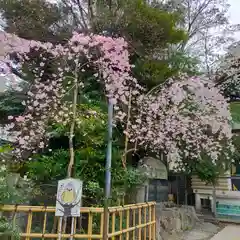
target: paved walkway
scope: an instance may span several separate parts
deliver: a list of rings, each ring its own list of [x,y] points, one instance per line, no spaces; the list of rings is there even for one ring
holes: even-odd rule
[[[195,226],[192,230],[184,232],[182,237],[180,239],[179,237],[176,239],[187,240],[204,240],[209,239],[220,231],[219,227],[213,224],[205,222],[200,222],[195,225]]]
[[[240,238],[240,226],[228,225],[230,226],[227,226],[221,231],[212,238],[210,239],[213,240],[239,240]]]

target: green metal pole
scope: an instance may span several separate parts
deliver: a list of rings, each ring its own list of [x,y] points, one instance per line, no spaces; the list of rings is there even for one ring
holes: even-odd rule
[[[105,179],[105,191],[104,210],[104,214],[103,233],[103,240],[107,240],[108,239],[109,221],[109,213],[108,211],[109,203],[111,188],[111,171],[112,151],[112,141],[113,121],[113,103],[110,101],[109,100],[108,107],[108,138],[107,153],[106,160]]]

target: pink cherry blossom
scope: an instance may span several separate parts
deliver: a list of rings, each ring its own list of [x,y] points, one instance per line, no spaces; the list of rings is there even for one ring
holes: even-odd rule
[[[18,122],[23,122],[25,119],[25,117],[23,116],[19,116],[14,119]]]
[[[215,164],[221,155],[227,154],[223,146],[227,146],[230,151],[234,150],[231,141],[231,117],[228,104],[218,88],[210,81],[206,82],[203,78],[190,78],[186,76],[181,76],[177,79],[170,79],[156,92],[148,93],[139,85],[137,80],[131,74],[132,67],[130,63],[126,40],[122,38],[113,38],[93,34],[89,35],[79,34],[75,32],[72,37],[65,45],[57,45],[22,39],[15,35],[0,32],[0,61],[9,61],[9,56],[13,51],[18,54],[22,64],[29,59],[28,55],[31,50],[37,51],[41,49],[42,57],[40,65],[33,69],[34,82],[27,94],[26,109],[24,115],[13,120],[15,129],[19,130],[19,135],[16,145],[15,153],[22,159],[26,151],[34,153],[45,147],[49,136],[46,130],[50,123],[60,123],[67,126],[71,121],[73,114],[70,109],[72,109],[72,102],[65,100],[66,91],[64,83],[66,73],[73,72],[81,73],[82,69],[94,65],[96,71],[93,75],[104,84],[107,98],[115,105],[115,121],[120,120],[124,127],[128,122],[128,127],[124,132],[132,143],[138,146],[144,147],[156,153],[163,152],[167,155],[169,163],[172,167],[182,166],[182,160],[187,157],[191,161],[201,158],[204,152]],[[47,62],[44,52],[52,57],[51,61],[57,64],[56,71],[51,74],[44,83],[40,81],[45,73],[43,67]],[[78,80],[79,87],[84,87],[84,83],[75,78],[68,82],[70,90]],[[132,103],[131,114],[129,121],[125,110],[129,104],[130,94]],[[100,53],[98,57],[94,55],[92,49],[98,49]]]
[[[98,80],[102,81],[105,87],[107,97],[116,105],[120,104],[122,106],[127,104],[130,89],[134,88],[134,94],[136,97],[141,89],[136,80],[131,75],[131,66],[129,62],[129,55],[127,49],[127,44],[123,38],[113,38],[96,35],[85,35],[74,32],[72,37],[65,45],[45,43],[23,39],[13,34],[4,33],[0,33],[0,60],[5,61],[9,61],[9,55],[14,52],[18,54],[21,64],[29,60],[28,53],[33,50],[37,51],[41,49],[41,62],[32,72],[34,75],[34,82],[27,94],[29,99],[23,104],[26,104],[26,110],[24,115],[16,118],[16,124],[15,128],[20,131],[20,137],[18,140],[16,152],[21,159],[24,151],[29,151],[34,152],[45,146],[49,137],[46,132],[49,122],[57,122],[67,126],[72,119],[71,102],[67,102],[64,97],[67,92],[63,82],[66,72],[73,72],[78,68],[78,72],[85,71],[85,66],[94,65],[96,70],[95,76],[99,78]],[[43,83],[40,80],[45,73],[42,67],[46,65],[47,60],[45,53],[53,58],[50,60],[58,65],[56,71],[52,73],[48,80]],[[93,48],[98,48],[100,53],[98,57],[93,58],[92,51]],[[76,84],[74,80],[69,82],[70,88]],[[78,85],[83,88],[84,84],[79,80]],[[87,62],[79,62],[87,58]]]
[[[232,121],[228,103],[217,87],[210,81],[206,81],[200,78],[196,81],[185,76],[183,76],[176,80],[171,79],[169,84],[165,84],[158,92],[146,95],[140,99],[134,110],[135,114],[131,119],[131,123],[127,134],[130,138],[136,144],[143,146],[156,153],[163,152],[167,155],[170,166],[183,167],[182,160],[187,157],[188,161],[192,161],[201,159],[203,153],[206,155],[215,163],[223,156],[229,154],[223,150],[227,147],[230,152],[234,150],[231,139],[232,135],[231,121]]]

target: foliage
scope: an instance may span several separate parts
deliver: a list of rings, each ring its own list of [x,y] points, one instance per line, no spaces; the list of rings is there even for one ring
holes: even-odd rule
[[[13,183],[13,187],[11,183],[16,176],[12,175],[6,168],[4,165],[2,165],[0,171],[1,176],[0,177],[1,182],[0,191],[0,203],[3,204],[18,204],[22,203],[26,201],[30,195],[31,191],[31,184],[26,180],[17,177],[16,183]]]
[[[238,123],[236,124],[240,123],[240,106],[239,102],[234,102],[230,103],[230,108],[233,121],[233,123]]]
[[[7,204],[19,204],[23,203],[28,199],[29,199],[31,191],[31,184],[27,181],[23,179],[17,179],[16,184],[10,183],[13,181],[14,177],[8,170],[5,166],[6,165],[2,165],[0,168],[0,205]],[[10,219],[3,216],[0,216],[0,235],[1,239],[8,239],[9,236],[13,237],[14,240],[20,240],[20,238],[19,234],[20,230],[17,225],[10,220]],[[1,210],[1,205],[0,207],[0,212]]]
[[[19,232],[20,234],[20,231],[17,226],[15,226],[10,222],[8,221],[10,220],[4,217],[0,217],[0,236],[2,240],[8,240],[10,236],[12,240],[20,240],[21,238]]]
[[[229,13],[229,5],[227,0],[184,0],[177,2],[174,0],[168,0],[167,3],[163,7],[168,11],[177,12],[181,13],[182,19],[180,26],[186,31],[188,38],[180,46],[182,50],[190,52],[192,56],[198,56],[201,60],[200,65],[203,69],[209,73],[216,67],[216,62],[218,61],[221,54],[219,50],[226,51],[227,47],[231,45],[234,40],[234,33],[239,31],[239,24],[231,24],[228,17]]]
[[[225,96],[230,98],[233,100],[239,97],[240,95],[240,91],[239,70],[239,66],[240,68],[239,61],[239,56],[229,55],[227,55],[223,60],[219,66],[219,67],[215,74],[215,80],[216,82],[220,87],[222,91]]]
[[[5,92],[1,94],[0,95],[0,107],[1,123],[5,123],[8,122],[8,116],[16,116],[21,115],[25,108],[22,103],[22,101],[26,100],[26,96],[24,91],[19,92],[13,89],[10,89]]]
[[[131,53],[131,60],[135,67],[133,70],[134,76],[138,79],[139,83],[149,90],[155,86],[165,81],[170,77],[175,75],[181,71],[186,72],[190,72],[192,69],[192,58],[183,53],[175,47],[187,39],[185,32],[178,28],[180,17],[177,12],[171,13],[144,1],[140,0],[132,0],[130,1],[113,1],[110,10],[108,4],[104,5],[100,3],[97,7],[96,14],[94,21],[95,31],[100,32],[105,31],[115,36],[122,36],[129,42],[129,50]]]
[[[240,158],[240,136],[237,134],[232,136],[232,143],[234,147],[234,152],[230,152],[228,148],[224,148],[224,152],[228,152],[229,158],[230,156],[231,161],[227,160],[223,155],[218,163],[214,164],[213,165],[212,161],[205,155],[201,158],[191,164],[193,165],[187,164],[188,169],[186,169],[188,173],[192,174],[193,173],[197,175],[200,179],[208,184],[215,185],[216,185],[219,177],[220,176],[224,174],[231,169],[231,165],[234,164],[239,164]]]
[[[104,184],[106,141],[106,126],[107,114],[99,106],[92,104],[79,104],[78,109],[77,126],[76,128],[74,141],[75,151],[75,156],[74,177],[80,178],[84,183],[83,188],[84,200],[84,204],[91,205],[101,204],[104,196]],[[52,135],[53,139],[50,142],[51,152],[35,156],[30,162],[26,164],[26,171],[28,172],[28,176],[39,186],[43,186],[42,190],[47,188],[49,183],[56,187],[56,181],[65,178],[67,165],[69,157],[67,138],[63,138],[66,133],[66,127],[59,125],[54,125],[54,131],[52,131]],[[139,184],[143,181],[143,177],[138,170],[129,168],[125,170],[121,165],[121,152],[123,148],[121,146],[121,135],[116,131],[113,137],[112,172],[112,204],[116,203],[120,191],[130,191],[135,186]],[[94,168],[98,171],[93,171]]]
[[[5,163],[9,161],[9,159],[13,158],[12,157],[12,150],[13,150],[12,146],[8,144],[4,144],[4,141],[0,140],[0,162],[4,164]]]
[[[233,162],[238,163],[240,162],[240,135],[238,134],[234,134],[233,137],[233,143],[235,147],[236,151],[234,152],[233,161]]]
[[[69,155],[68,151],[64,150],[56,150],[50,155],[41,155],[38,157],[33,158],[33,160],[27,164],[28,175],[36,184],[35,188],[40,188],[39,194],[36,199],[37,203],[45,203],[54,204],[55,198],[51,193],[56,190],[57,179],[58,180],[65,178]],[[103,159],[97,156],[90,156],[91,152],[85,155],[89,159],[84,160],[82,155],[76,150],[75,164],[74,169],[75,174],[73,176],[82,180],[83,180],[83,206],[100,206],[103,204],[104,196],[104,178],[105,168],[103,167],[104,163]],[[144,178],[137,169],[129,168],[126,170],[121,166],[119,156],[116,157],[114,152],[112,161],[113,165],[111,173],[112,173],[112,185],[111,204],[117,204],[120,196],[127,192],[133,191],[133,188],[141,183]],[[102,155],[106,152],[102,149]],[[93,171],[94,168],[98,171]]]
[[[3,145],[1,145],[0,148],[0,154],[3,153],[7,152],[12,150],[12,149],[11,145],[7,144]]]
[[[0,7],[2,15],[6,22],[5,30],[10,33],[17,33],[17,35],[23,38],[33,40],[56,42],[62,41],[66,38],[71,36],[73,30],[74,30],[70,20],[67,13],[68,12],[67,8],[61,5],[61,9],[57,4],[47,1],[43,0],[37,0],[33,1],[29,0],[2,0],[0,3]]]
[[[187,56],[177,50],[176,52],[171,53],[171,55],[164,60],[154,59],[148,58],[150,59],[144,59],[140,58],[136,60],[135,65],[133,72],[136,76],[139,81],[139,83],[145,87],[150,90],[159,85],[165,83],[170,77],[177,76],[180,72],[188,74],[190,76],[198,75],[200,73],[197,67],[198,59]]]
[[[172,44],[177,43],[182,40],[186,36],[182,30],[176,28],[176,24],[179,20],[179,16],[174,13],[172,14],[153,7],[144,1],[140,0],[135,0],[131,1],[119,1],[118,5],[112,7],[110,12],[108,6],[100,4],[97,7],[96,14],[95,27],[97,32],[107,31],[117,36],[123,36],[131,42],[135,47],[135,48],[141,52],[144,51],[147,55],[153,54],[156,50],[160,48],[164,49],[165,46],[170,43]]]
[[[224,173],[225,168],[222,167],[224,166],[217,166],[212,163],[212,162],[208,160],[210,159],[206,159],[201,161],[197,163],[196,164],[194,171],[195,170],[194,172],[197,173],[198,177],[203,181],[210,184],[216,184],[217,180],[220,175]]]
[[[189,76],[194,76],[201,75],[202,73],[199,68],[200,61],[201,60],[196,57],[191,56],[189,53],[184,53],[180,51],[174,52],[171,57],[168,61],[171,66],[172,64],[172,69],[177,73],[185,73]],[[173,73],[172,75],[174,75]],[[171,77],[170,75],[169,77]]]
[[[23,203],[28,200],[30,195],[32,195],[32,185],[30,181],[25,177],[21,178],[19,174],[13,173],[11,171],[11,166],[6,164],[8,164],[9,163],[4,163],[4,161],[2,161],[0,169],[0,205],[3,204],[19,204]],[[0,153],[5,153],[13,149],[10,145],[2,145],[4,146],[0,146]]]

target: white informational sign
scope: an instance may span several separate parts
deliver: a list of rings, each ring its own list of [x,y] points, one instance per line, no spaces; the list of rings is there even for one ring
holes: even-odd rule
[[[82,183],[83,182],[78,179],[77,179],[70,178],[58,181],[57,197],[56,202],[56,207],[55,216],[64,217],[79,217],[80,215],[81,202],[82,194]]]

